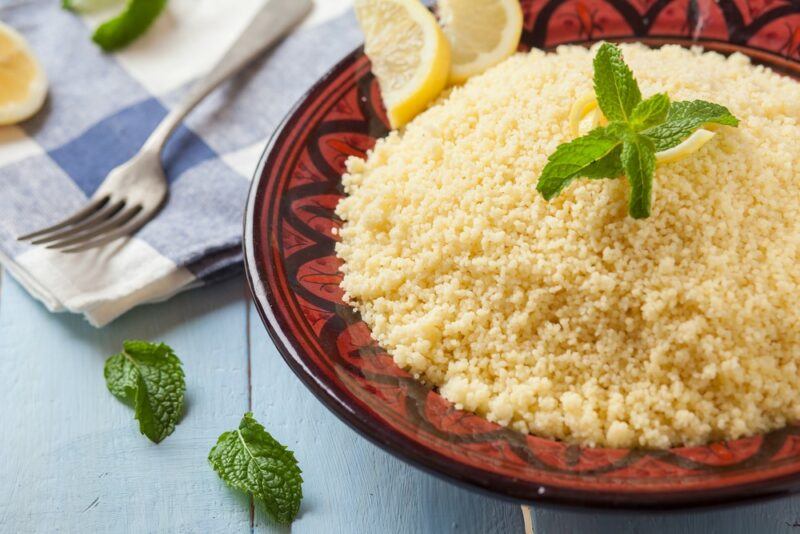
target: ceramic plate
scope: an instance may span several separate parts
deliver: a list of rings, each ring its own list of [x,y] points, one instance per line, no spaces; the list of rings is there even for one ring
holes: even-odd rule
[[[369,62],[359,48],[345,58],[306,94],[286,119],[269,144],[256,171],[247,206],[244,235],[247,272],[259,313],[285,360],[310,390],[339,417],[383,448],[416,465],[459,482],[510,498],[547,503],[634,508],[655,508],[689,506],[782,494],[800,489],[800,426],[791,426],[766,435],[703,446],[656,451],[580,447],[511,431],[458,409],[395,365],[391,357],[371,339],[368,328],[341,299],[339,262],[335,256],[333,229],[341,224],[332,211],[343,194],[340,179],[348,156],[362,156],[389,128]],[[800,3],[796,0],[536,0],[523,2],[525,21],[521,49],[597,41],[601,39],[642,41],[655,46],[665,43],[696,44],[724,52],[740,51],[790,76],[800,75]]]

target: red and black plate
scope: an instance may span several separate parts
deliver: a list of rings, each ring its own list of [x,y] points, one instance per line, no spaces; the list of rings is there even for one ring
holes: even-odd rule
[[[364,154],[389,127],[367,56],[359,48],[347,56],[316,84],[293,109],[269,143],[256,171],[246,210],[244,236],[247,274],[260,315],[286,362],[314,394],[337,415],[369,439],[403,459],[442,476],[501,496],[540,503],[629,508],[670,508],[710,504],[777,495],[800,490],[800,426],[791,426],[763,435],[705,446],[654,450],[586,448],[507,430],[474,414],[461,411],[395,365],[390,355],[372,340],[367,325],[343,301],[332,229],[342,224],[333,211],[342,194],[341,177],[347,157]],[[800,1],[793,0],[523,0],[525,20],[521,49],[550,48],[563,43],[587,43],[599,40],[638,41],[655,46],[667,43],[696,44],[725,53],[739,51],[783,73],[800,79]]]

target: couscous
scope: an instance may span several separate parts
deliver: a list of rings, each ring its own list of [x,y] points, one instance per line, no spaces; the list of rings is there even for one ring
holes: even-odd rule
[[[573,101],[592,90],[592,50],[563,46],[553,53],[518,54],[450,92],[404,128],[379,141],[365,159],[350,158],[343,181],[347,193],[336,212],[345,221],[337,248],[347,301],[357,308],[375,336],[401,366],[432,385],[457,406],[517,430],[589,445],[659,448],[733,438],[770,430],[800,418],[800,84],[736,55],[728,56],[671,46],[653,50],[639,44],[621,47],[645,94],[664,91],[676,99],[721,100],[741,121],[740,126],[714,138],[691,158],[655,168],[652,215],[640,221],[627,216],[627,180],[577,180],[549,203],[536,192],[537,179],[551,152],[569,137],[568,117]]]

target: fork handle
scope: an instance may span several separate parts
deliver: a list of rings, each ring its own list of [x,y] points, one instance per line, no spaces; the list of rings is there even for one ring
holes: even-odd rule
[[[188,113],[222,82],[242,69],[283,36],[307,14],[312,5],[312,0],[268,0],[241,34],[220,60],[193,86],[180,104],[167,114],[144,143],[142,150],[160,153],[170,136]]]

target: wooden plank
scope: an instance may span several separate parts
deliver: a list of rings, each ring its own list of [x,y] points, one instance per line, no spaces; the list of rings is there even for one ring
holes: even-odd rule
[[[102,330],[94,329],[78,316],[50,314],[6,276],[0,304],[0,419],[5,427],[0,439],[0,532],[250,532],[249,500],[227,489],[207,464],[207,455],[217,436],[242,415],[247,405],[246,305],[242,278],[173,298],[167,303],[141,307]],[[186,370],[188,411],[175,433],[157,446],[139,434],[132,411],[107,393],[103,376],[103,362],[128,338],[159,340],[169,343],[182,358]]]
[[[664,513],[622,512],[594,512],[533,508],[534,527],[537,534],[588,534],[636,534],[641,533],[668,534],[797,534],[800,530],[800,497],[791,497],[760,503],[696,511]]]
[[[299,382],[281,360],[255,313],[246,309],[242,278],[177,297],[167,303],[142,307],[104,329],[97,331],[75,316],[50,314],[7,277],[0,279],[0,417],[6,429],[0,440],[0,532],[251,532],[250,500],[226,487],[206,464],[206,455],[219,433],[235,426],[248,406],[248,347],[251,351],[254,412],[273,434],[296,451],[304,470],[306,495],[299,520],[291,527],[293,532],[491,533],[524,532],[518,506],[474,494],[414,469],[367,442],[329,413]],[[157,447],[138,434],[130,410],[107,394],[102,375],[103,360],[131,336],[166,341],[178,351],[187,367],[188,413],[173,435]],[[601,513],[533,508],[534,527],[537,534],[604,533],[799,533],[800,497],[778,501],[703,512],[665,514]],[[283,532],[259,512],[253,518],[258,531]],[[249,343],[246,327],[250,321]]]
[[[358,435],[326,409],[302,384],[283,361],[268,336],[257,314],[251,309],[251,353],[253,409],[255,415],[277,439],[295,451],[304,473],[304,498],[300,516],[291,529],[293,533],[434,533],[451,532],[485,534],[523,532],[523,519],[519,506],[478,495],[422,472],[395,458]],[[255,525],[259,530],[279,531],[264,514],[257,510]]]

